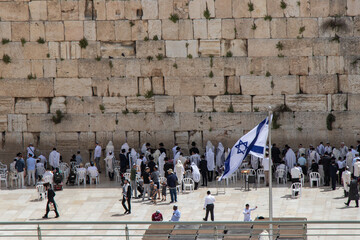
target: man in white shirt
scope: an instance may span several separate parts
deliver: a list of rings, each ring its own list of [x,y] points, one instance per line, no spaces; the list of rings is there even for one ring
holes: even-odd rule
[[[308,166],[311,166],[312,162],[312,160],[315,160],[316,163],[318,163],[320,159],[320,157],[318,153],[318,152],[315,151],[314,147],[311,147],[309,152],[308,161]]]
[[[325,152],[327,152],[329,154],[333,153],[332,152],[332,147],[331,147],[329,142],[328,141],[325,147]]]
[[[257,205],[256,207],[251,209],[249,208],[249,204],[247,204],[246,203],[245,208],[243,212],[244,216],[244,221],[247,222],[252,221],[251,218],[251,211],[255,211],[253,210],[257,209]]]
[[[49,163],[51,167],[52,165],[52,169],[54,169],[59,167],[60,159],[60,154],[61,153],[57,152],[56,148],[53,148],[53,151],[50,153],[49,158]]]
[[[324,148],[323,142],[320,142],[319,146],[318,144],[316,151],[317,149],[317,153],[321,156],[324,155],[325,151],[325,146]]]
[[[291,169],[291,177],[292,183],[299,182],[300,182],[301,172],[299,169],[299,167],[295,166]]]
[[[342,181],[344,189],[344,196],[347,197],[348,197],[349,187],[351,179],[351,172],[350,172],[348,167],[347,166],[345,171],[343,171],[342,176]]]
[[[91,166],[87,168],[87,174],[90,175],[90,172],[95,172],[96,173],[95,176],[98,176],[98,170],[96,166],[95,167],[93,162],[90,163]]]
[[[356,158],[356,162],[354,164],[354,175],[357,179],[360,175],[360,158]]]
[[[205,198],[204,207],[204,211],[206,208],[206,213],[205,218],[202,219],[207,222],[209,211],[211,215],[211,221],[214,221],[214,206],[215,198],[212,196],[210,191],[207,191],[207,196]]]
[[[348,153],[348,147],[344,145],[346,144],[343,142],[341,142],[341,146],[339,150],[340,152],[340,156],[343,160],[345,158],[347,153]]]
[[[40,159],[40,161],[44,166],[45,169],[47,166],[47,161],[46,157],[41,154],[38,156],[38,159]]]
[[[100,162],[101,154],[101,149],[102,151],[101,147],[97,141],[96,144],[94,151],[94,158],[97,169],[100,174],[101,172]]]
[[[28,158],[30,153],[31,153],[33,157],[34,155],[35,157],[35,148],[31,142],[27,148],[27,156]]]
[[[298,159],[301,155],[302,156],[303,153],[305,155],[306,154],[306,150],[301,143],[300,145],[299,143],[299,148],[297,153],[297,157]]]
[[[269,165],[270,167],[269,159],[269,155],[266,151],[265,158],[261,159],[261,165],[263,166],[264,170],[265,180],[266,186],[269,186]]]

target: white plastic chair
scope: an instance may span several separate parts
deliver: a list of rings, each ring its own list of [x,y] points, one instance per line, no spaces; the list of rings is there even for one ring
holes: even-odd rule
[[[85,168],[87,168],[91,166],[91,164],[89,162],[85,164]]]
[[[320,174],[316,172],[312,172],[309,174],[310,180],[310,187],[313,187],[313,182],[316,182],[316,186],[319,187],[320,185]]]
[[[93,170],[89,171],[90,186],[92,184],[92,180],[95,179],[95,183],[98,184],[100,183],[99,175],[97,170]]]
[[[44,194],[44,199],[46,196],[46,191],[44,185],[40,184],[35,186],[37,187],[36,188],[39,196],[39,200],[42,200],[43,199],[42,194]]]
[[[8,186],[7,181],[7,173],[1,173],[0,176],[0,188],[1,186],[1,182],[4,181],[7,189]]]
[[[52,187],[53,183],[53,176],[49,175],[47,175],[42,178],[44,178],[44,182],[47,183],[49,183]]]
[[[264,169],[258,169],[257,172],[258,183],[260,184],[261,177],[262,179],[263,177],[265,183],[266,181],[264,171]]]
[[[130,180],[131,173],[124,173],[123,176],[125,178],[129,180]]]
[[[291,186],[292,196],[292,198],[296,198],[301,196],[302,188],[302,184],[298,182],[295,183],[294,182]]]
[[[117,182],[120,182],[121,181],[121,177],[119,168],[114,168],[115,178]]]
[[[182,180],[183,184],[184,191],[186,191],[187,187],[188,188],[190,192],[194,191],[194,181],[190,178],[185,178]]]
[[[283,184],[286,184],[286,178],[287,178],[285,170],[281,169],[277,169],[279,170],[276,170],[275,174],[277,181],[278,185],[280,183],[280,179],[284,180],[283,181]]]
[[[77,171],[77,182],[79,186],[81,181],[82,179],[85,187],[86,185],[86,171]]]
[[[303,173],[300,173],[300,182],[302,183],[302,187],[303,185],[304,187],[305,177]]]
[[[167,179],[164,177],[159,177],[159,181],[160,183],[165,182],[167,182]]]
[[[17,173],[12,173],[14,174],[11,174],[9,178],[10,184],[12,187],[12,182],[15,181],[15,185],[17,188],[18,184],[18,177],[19,177]]]

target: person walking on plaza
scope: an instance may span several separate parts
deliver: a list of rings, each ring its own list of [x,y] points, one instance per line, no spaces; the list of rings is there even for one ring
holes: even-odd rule
[[[134,191],[134,196],[136,200],[138,196],[137,195],[137,184],[136,179],[137,169],[137,165],[134,163],[130,173],[130,183],[133,193]]]
[[[160,211],[158,210],[156,210],[156,212],[152,214],[152,221],[163,221],[163,217]]]
[[[253,211],[258,208],[257,207],[256,205],[255,208],[251,208],[251,210],[248,203],[247,205],[246,203],[245,208],[243,212],[244,216],[244,221],[247,222],[252,221],[251,218],[251,211]]]
[[[344,189],[344,197],[348,197],[349,191],[349,185],[351,181],[351,172],[349,171],[349,167],[346,167],[346,169],[342,174],[342,181]]]
[[[25,172],[25,162],[23,158],[21,153],[18,153],[17,156],[17,160],[15,166],[16,169],[18,173],[18,182],[19,188],[24,188],[25,186],[24,182]]]
[[[94,157],[95,163],[99,173],[101,173],[100,161],[101,155],[101,151],[102,151],[101,147],[97,141],[96,144],[94,151]]]
[[[175,205],[173,207],[173,214],[170,221],[172,222],[176,222],[180,221],[181,213],[178,209],[178,207],[179,206]]]
[[[204,207],[204,211],[206,208],[206,213],[205,218],[202,219],[207,222],[209,211],[211,215],[211,221],[214,221],[214,206],[215,198],[212,196],[210,191],[207,191],[207,196],[205,198]]]
[[[50,206],[54,210],[56,215],[55,218],[57,218],[59,217],[59,213],[58,213],[56,204],[54,199],[55,195],[55,192],[50,188],[50,184],[49,183],[45,183],[44,185],[46,190],[47,190],[47,194],[48,200],[46,207],[46,214],[42,217],[44,218],[48,218],[48,214],[50,211]]]
[[[177,193],[176,188],[178,180],[177,176],[174,174],[172,169],[169,169],[168,172],[169,175],[167,177],[167,184],[169,188],[170,191],[171,201],[170,203],[177,202]]]
[[[360,207],[359,206],[359,202],[358,204],[359,199],[358,186],[358,182],[353,177],[349,185],[348,183],[349,189],[348,199],[347,203],[345,203],[346,206],[350,206],[349,205],[352,200],[354,200],[356,204],[356,208]]]
[[[123,196],[122,203],[123,207],[125,210],[124,214],[131,214],[131,187],[129,183],[128,179],[126,179],[124,180],[123,191]],[[126,205],[126,201],[128,205],[127,207]]]

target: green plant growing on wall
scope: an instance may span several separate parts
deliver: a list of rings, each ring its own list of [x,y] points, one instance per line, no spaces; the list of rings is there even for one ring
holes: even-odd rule
[[[46,58],[50,58],[50,54],[48,52],[46,56],[48,57]]]
[[[118,126],[119,121],[117,118],[115,121],[116,126],[117,124]]]
[[[328,130],[330,131],[333,129],[332,125],[334,121],[335,123],[336,117],[331,113],[329,113],[326,119],[326,125]]]
[[[125,115],[129,113],[129,111],[127,108],[121,112]]]
[[[187,57],[187,58],[192,59],[193,58],[192,54],[188,54]]]
[[[94,59],[97,61],[101,61],[102,57],[100,56],[98,56]]]
[[[170,20],[174,23],[176,23],[179,19],[179,18],[178,14],[174,13],[176,14],[170,14],[169,20]]]
[[[10,40],[6,38],[2,38],[2,44],[4,45],[10,42]]]
[[[109,61],[109,66],[111,70],[113,67],[113,62],[111,61]]]
[[[178,67],[177,63],[174,63],[173,66],[175,69],[178,69]]]
[[[46,41],[42,38],[40,36],[37,40],[38,43],[40,44],[44,44],[45,42]]]
[[[139,112],[139,110],[133,110],[134,115],[135,114],[138,114]]]
[[[280,6],[282,9],[286,9],[287,5],[283,0],[281,0],[280,5]]]
[[[209,76],[211,78],[215,77],[214,76],[213,71],[210,71]]]
[[[256,30],[257,26],[255,23],[253,23],[251,28],[252,30]]]
[[[203,111],[202,110],[198,108],[197,111],[198,113],[202,113]]]
[[[24,48],[25,42],[26,44],[26,39],[25,38],[21,38],[21,43]]]
[[[303,128],[301,127],[299,127],[296,129],[300,132],[302,132]]]
[[[206,9],[203,13],[203,14],[206,19],[210,19],[211,14],[207,6],[206,5]]]
[[[149,37],[145,36],[147,37],[144,37],[144,41],[149,41]]]
[[[305,30],[305,26],[303,26],[299,28],[299,34],[303,34],[303,33]]]
[[[27,77],[29,80],[38,78],[36,77],[36,73],[34,76],[32,73],[27,76]]]
[[[160,40],[159,39],[157,35],[155,35],[154,37],[153,35],[153,40],[156,41]]]
[[[281,104],[283,105],[278,106],[274,109],[273,114],[272,127],[273,129],[277,129],[281,127],[281,124],[278,123],[279,117],[280,119],[280,114],[286,112],[292,112],[292,110],[285,104]]]
[[[84,37],[79,41],[79,45],[82,49],[86,49],[87,45],[88,47],[88,42],[86,38]]]
[[[271,74],[268,70],[265,75],[266,77],[270,77],[271,75]]]
[[[61,122],[64,117],[64,116],[61,110],[56,110],[55,116],[54,114],[52,117],[52,121],[56,124],[62,123]]]
[[[325,20],[321,26],[322,29],[325,30],[329,29],[330,27],[333,31],[338,32],[340,30],[346,31],[348,28],[348,27],[344,19],[339,18],[335,17],[336,18],[331,18],[327,20]]]
[[[136,24],[132,21],[129,22],[130,27],[132,27]]]
[[[211,55],[210,56],[210,66],[212,69],[213,65],[213,57],[215,56]]]
[[[259,108],[258,107],[254,107],[254,112],[259,112]]]
[[[227,112],[232,113],[234,113],[234,109],[232,104],[230,104],[229,108],[228,106]]]
[[[144,97],[148,99],[152,97],[153,97],[154,94],[152,90],[149,90],[145,93]]]
[[[284,47],[282,43],[280,41],[276,44],[276,48],[280,51],[283,50],[283,46]]]
[[[158,54],[156,57],[158,61],[159,59],[159,61],[164,59],[164,58],[163,54]]]
[[[9,55],[5,54],[3,54],[3,59],[2,57],[3,62],[7,64],[11,63],[11,57]]]
[[[336,33],[335,36],[330,40],[333,41],[340,43],[340,38]]]
[[[248,5],[248,11],[250,12],[254,11],[254,4],[251,2],[249,2]]]
[[[272,17],[270,15],[266,15],[264,18],[265,21],[272,21]]]
[[[272,80],[270,84],[272,89],[274,89],[275,86],[273,81]]]
[[[283,58],[285,56],[282,54],[278,54],[279,59],[280,58]]]
[[[100,110],[103,114],[105,111],[105,106],[102,104],[100,104],[99,107]]]
[[[301,5],[300,1],[297,1],[297,5],[300,6]]]
[[[232,57],[233,55],[231,51],[229,51],[226,53],[226,57]]]
[[[148,56],[147,59],[149,62],[153,60],[153,57],[152,56]]]

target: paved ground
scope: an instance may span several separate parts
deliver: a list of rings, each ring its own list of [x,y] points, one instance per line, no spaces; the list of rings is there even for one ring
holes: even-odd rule
[[[132,204],[132,215],[123,215],[124,211],[120,202],[121,192],[119,184],[115,182],[110,182],[102,175],[100,185],[65,187],[63,191],[56,192],[56,199],[61,217],[55,220],[64,221],[150,221],[151,214],[157,210],[161,211],[165,220],[169,220],[172,213],[172,206],[169,202],[170,196],[168,196],[168,201],[153,205],[147,201],[143,202],[139,199],[133,199]],[[344,208],[343,188],[332,191],[327,187],[313,188],[305,187],[300,199],[291,199],[289,185],[275,185],[273,191],[274,217],[304,217],[310,220],[360,220],[360,209],[352,207]],[[252,213],[252,217],[261,216],[268,217],[268,188],[261,184],[257,190],[245,191],[239,187],[243,182],[239,182],[227,189],[225,194],[216,195],[215,220],[224,221],[243,221],[243,216],[242,212],[245,204],[248,203],[252,206],[258,205],[258,209]],[[0,221],[31,221],[40,220],[45,210],[46,201],[37,201],[37,195],[35,187],[28,187],[24,189],[7,190],[3,185],[0,194]],[[203,200],[208,189],[215,193],[217,192],[213,182],[211,187],[203,188],[191,193],[182,194],[178,195],[178,206],[182,214],[181,221],[201,221],[204,215],[203,206]],[[47,221],[55,221],[54,218]]]

